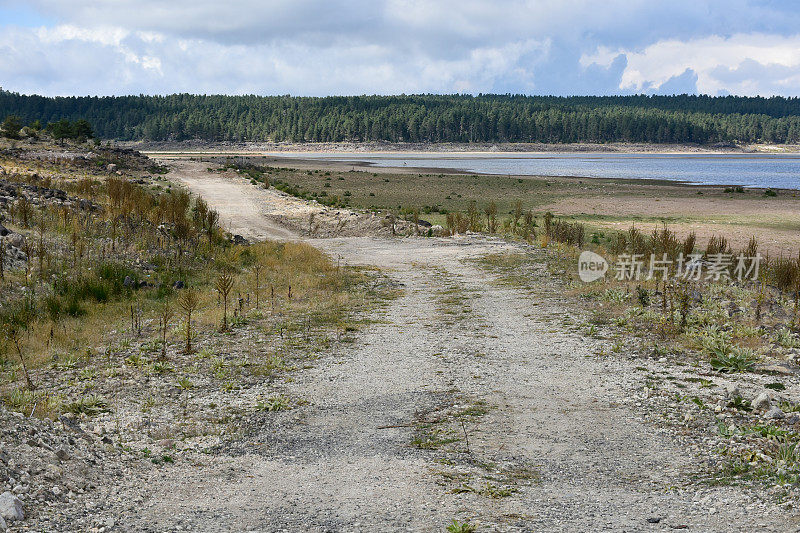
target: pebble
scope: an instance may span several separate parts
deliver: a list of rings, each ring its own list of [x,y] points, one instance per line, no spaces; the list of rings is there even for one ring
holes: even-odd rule
[[[62,447],[55,452],[56,457],[61,461],[65,461],[69,459],[70,455],[66,448]]]

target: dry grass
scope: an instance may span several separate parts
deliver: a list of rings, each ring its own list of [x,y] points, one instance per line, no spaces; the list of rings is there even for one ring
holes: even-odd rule
[[[51,417],[66,399],[48,396],[55,383],[73,399],[83,386],[118,370],[119,353],[125,353],[128,367],[166,375],[175,371],[171,364],[178,346],[191,357],[191,341],[201,339],[205,349],[225,339],[236,338],[241,328],[251,322],[273,333],[283,343],[268,362],[254,365],[253,374],[269,375],[298,348],[310,352],[327,344],[326,335],[347,339],[356,313],[393,295],[393,290],[382,285],[379,277],[369,271],[339,267],[319,250],[302,243],[265,243],[232,246],[216,227],[213,211],[178,188],[143,187],[113,175],[104,179],[72,178],[73,169],[55,163],[41,164],[15,160],[14,181],[42,185],[42,178],[32,176],[47,167],[49,186],[58,186],[82,198],[93,198],[101,207],[91,211],[31,207],[23,202],[24,217],[15,205],[11,228],[26,235],[30,260],[12,269],[7,263],[0,295],[0,314],[6,321],[19,314],[16,309],[31,309],[31,315],[24,323],[19,340],[24,360],[31,371],[33,386],[27,386],[11,338],[6,334],[0,346],[0,391],[12,407]],[[229,332],[221,338],[217,332],[225,311],[214,285],[221,271],[229,274]],[[191,327],[186,326],[187,312],[176,316],[174,310],[192,308]],[[66,385],[58,376],[63,373],[74,377]],[[191,305],[186,302],[187,293],[193,295]],[[234,380],[224,386],[236,388]],[[32,245],[41,242],[39,252]],[[253,282],[258,270],[259,283]]]

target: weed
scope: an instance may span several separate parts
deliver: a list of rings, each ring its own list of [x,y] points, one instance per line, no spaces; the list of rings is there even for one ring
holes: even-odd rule
[[[173,366],[166,362],[160,361],[155,361],[150,367],[153,373],[161,375],[162,374],[170,373],[175,371]]]
[[[449,533],[474,533],[477,531],[477,527],[466,522],[460,522],[454,519],[446,528]]]
[[[800,339],[797,335],[793,333],[786,327],[783,327],[776,331],[773,337],[773,341],[781,346],[785,348],[793,348],[800,347]]]
[[[738,395],[732,398],[728,404],[728,406],[737,410],[742,411],[748,412],[752,410],[752,407],[749,401]]]
[[[800,403],[795,403],[784,401],[779,404],[781,410],[786,413],[800,413]]]
[[[650,304],[650,295],[646,288],[639,286],[637,288],[637,298],[641,306],[644,308],[648,307]]]
[[[763,438],[783,442],[792,437],[797,437],[796,433],[771,425],[756,425],[743,428],[743,433],[757,435]]]
[[[263,411],[274,412],[288,410],[290,405],[289,399],[283,396],[274,396],[276,397],[271,397],[265,401],[258,401],[256,404],[256,410]]]
[[[66,404],[62,407],[62,411],[77,414],[84,414],[87,416],[95,416],[108,411],[108,403],[103,397],[96,395],[91,395],[87,396],[84,396],[73,402]]]
[[[713,369],[722,372],[730,373],[752,371],[758,359],[752,349],[735,347],[727,354],[719,354],[711,359],[710,363]]]
[[[432,450],[440,448],[445,445],[454,443],[459,441],[459,438],[452,436],[451,432],[434,427],[430,424],[421,424],[417,426],[415,434],[410,444],[418,449]]]

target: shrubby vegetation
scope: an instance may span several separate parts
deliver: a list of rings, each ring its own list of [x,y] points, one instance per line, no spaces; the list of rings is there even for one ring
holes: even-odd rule
[[[663,143],[768,142],[788,143],[800,141],[800,101],[796,98],[677,96],[548,97],[513,95],[430,95],[323,97],[190,95],[101,97],[40,97],[0,91],[0,116],[17,115],[25,122],[57,123],[61,120],[89,120],[101,138],[128,140],[186,140],[282,141],[499,142],[640,142]]]
[[[221,230],[217,213],[201,199],[148,174],[153,167],[149,160],[130,150],[96,149],[94,158],[24,159],[32,154],[14,149],[0,156],[0,222],[13,233],[0,237],[0,396],[13,409],[48,417],[69,411],[89,416],[115,408],[106,399],[111,388],[118,395],[120,375],[125,394],[136,396],[137,375],[177,384],[181,390],[222,387],[226,391],[236,390],[289,368],[295,358],[311,357],[334,340],[343,340],[352,329],[348,318],[378,296],[375,281],[355,269],[338,267],[316,249],[302,243],[242,243]],[[245,337],[257,330],[268,353],[254,352]],[[209,359],[209,350],[240,343],[245,346]],[[106,169],[111,163],[125,172]]]

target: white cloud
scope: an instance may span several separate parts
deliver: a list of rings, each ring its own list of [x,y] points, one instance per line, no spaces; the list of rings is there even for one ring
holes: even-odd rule
[[[526,56],[533,65],[536,57],[547,57],[548,43],[528,39],[499,46],[473,49],[457,57],[434,57],[421,53],[404,54],[391,47],[373,44],[341,43],[326,47],[284,42],[258,45],[226,44],[197,39],[181,39],[151,32],[129,31],[117,28],[83,29],[66,25],[52,28],[16,29],[0,34],[0,79],[14,79],[13,90],[50,94],[71,94],[75,92],[97,94],[117,94],[147,92],[253,93],[264,94],[311,94],[396,93],[478,91],[493,87],[496,80],[512,76],[521,88],[532,89],[534,85],[531,69],[518,69],[518,63]]]
[[[51,94],[167,93],[175,91],[306,95],[419,92],[526,92],[572,94],[603,94],[688,86],[701,91],[796,94],[798,38],[790,37],[800,25],[800,12],[789,2],[754,0],[674,0],[668,3],[649,0],[467,0],[213,0],[117,0],[108,3],[95,0],[31,0],[26,4],[58,23],[41,29],[0,24],[0,78],[6,89]],[[17,0],[0,0],[0,15],[4,5],[13,6]]]
[[[644,91],[657,89],[672,79],[690,71],[696,75],[697,92],[708,94],[720,94],[729,93],[745,95],[770,94],[800,94],[800,86],[797,82],[800,77],[800,35],[786,36],[759,34],[737,34],[729,37],[711,36],[686,41],[674,40],[659,41],[638,51],[600,47],[592,54],[586,54],[580,58],[580,64],[585,67],[592,64],[607,67],[620,55],[625,56],[627,63],[620,80],[619,88],[634,91]],[[753,76],[757,69],[758,77]]]

